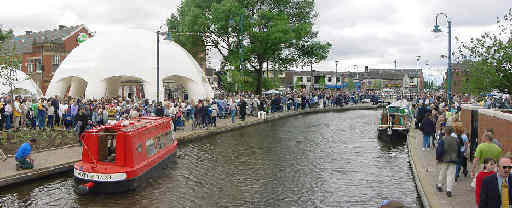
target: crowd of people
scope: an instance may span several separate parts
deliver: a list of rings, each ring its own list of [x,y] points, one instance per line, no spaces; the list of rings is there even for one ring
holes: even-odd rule
[[[369,95],[356,93],[343,93],[332,90],[319,90],[311,92],[300,91],[296,90],[280,94],[272,94],[259,96],[249,93],[219,95],[214,98],[194,101],[185,101],[177,99],[171,99],[158,103],[145,99],[138,100],[116,97],[118,98],[84,99],[68,97],[64,98],[56,97],[35,99],[28,97],[15,96],[13,100],[10,96],[5,96],[0,99],[0,131],[5,130],[33,129],[42,130],[52,129],[59,127],[69,130],[74,130],[80,133],[88,128],[105,124],[110,121],[114,121],[141,116],[166,116],[173,117],[177,127],[181,127],[190,122],[194,128],[207,128],[211,126],[216,126],[216,119],[230,118],[234,122],[237,118],[244,119],[248,116],[257,116],[262,117],[267,113],[304,110],[310,108],[333,106],[341,106],[348,103],[358,103]]]
[[[13,130],[26,129],[49,130],[59,127],[70,131],[75,130],[78,136],[86,129],[116,121],[144,116],[164,116],[173,117],[174,131],[178,130],[186,125],[191,125],[192,129],[215,127],[218,119],[230,119],[232,123],[238,119],[245,120],[249,115],[264,119],[268,113],[299,111],[307,109],[341,106],[351,103],[356,104],[377,97],[376,93],[350,93],[333,90],[316,90],[312,91],[296,90],[277,94],[259,95],[248,93],[218,95],[212,99],[186,101],[171,99],[160,102],[152,102],[146,99],[138,100],[117,97],[96,99],[64,98],[57,97],[37,99],[5,96],[0,99],[0,130]],[[474,99],[463,97],[455,97],[453,103],[449,104],[442,93],[426,93],[421,95],[404,97],[412,103],[412,109],[416,121],[415,125],[423,134],[423,151],[435,150],[436,158],[439,163],[439,173],[436,187],[437,191],[446,191],[447,197],[452,197],[454,184],[461,176],[474,178],[475,196],[478,207],[495,207],[496,203],[511,203],[502,199],[505,195],[498,193],[491,183],[495,181],[500,184],[499,191],[511,190],[500,185],[510,183],[508,179],[512,166],[512,156],[503,153],[503,147],[494,136],[493,129],[489,129],[477,140],[471,140],[462,126],[455,125],[462,103],[472,102],[478,104]],[[20,168],[33,168],[32,161],[27,159],[22,150],[19,157],[15,155]],[[498,106],[505,107],[510,106],[510,97],[506,97],[502,102],[491,103],[491,99],[479,104],[489,108]],[[37,140],[31,140],[19,149],[27,150]],[[472,157],[472,167],[468,167],[468,162]]]
[[[417,98],[415,107],[416,123],[415,127],[420,129],[423,134],[423,151],[434,150],[439,169],[436,186],[436,189],[440,192],[446,191],[447,197],[452,197],[454,185],[462,174],[466,177],[470,176],[472,180],[471,186],[475,189],[475,200],[477,207],[510,207],[512,192],[510,188],[512,177],[509,175],[512,170],[512,154],[504,152],[502,144],[495,137],[493,128],[485,129],[483,134],[472,140],[468,138],[468,133],[458,120],[459,115],[461,108],[459,104],[465,102],[463,97],[456,97],[454,104],[448,104],[441,94],[432,94]],[[473,157],[471,167],[468,167],[468,163]]]

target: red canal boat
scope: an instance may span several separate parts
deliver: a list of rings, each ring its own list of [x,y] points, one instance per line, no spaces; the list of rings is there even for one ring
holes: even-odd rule
[[[177,149],[177,141],[172,131],[174,127],[171,118],[159,117],[141,117],[135,119],[122,121],[88,130],[82,134],[81,139],[83,143],[82,152],[82,160],[74,165],[75,190],[80,194],[84,194],[89,192],[108,193],[121,192],[134,189],[138,186],[157,169],[162,166],[170,160],[175,160]]]

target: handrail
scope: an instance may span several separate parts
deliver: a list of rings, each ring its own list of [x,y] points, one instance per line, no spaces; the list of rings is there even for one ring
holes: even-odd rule
[[[89,157],[92,161],[94,164],[94,168],[98,167],[97,166],[97,163],[92,156],[92,155],[89,150],[85,142],[84,141],[84,134],[81,134],[80,137],[81,142],[82,140],[82,144],[85,149],[87,152]]]

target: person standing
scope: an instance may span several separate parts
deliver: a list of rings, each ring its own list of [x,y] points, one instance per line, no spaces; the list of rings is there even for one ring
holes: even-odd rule
[[[54,128],[54,124],[55,112],[54,107],[49,101],[46,106],[47,106],[48,110],[48,119],[47,126],[49,129],[53,129]]]
[[[214,102],[212,102],[211,107],[211,120],[212,126],[216,127],[217,116],[218,112],[218,108],[216,103]]]
[[[423,119],[421,128],[423,135],[423,146],[422,150],[429,149],[430,147],[430,136],[431,138],[435,131],[435,126],[433,120],[432,121],[432,116],[431,114],[427,114],[425,118]]]
[[[483,179],[480,192],[480,199],[478,207],[481,208],[511,208],[510,203],[512,198],[511,189],[512,189],[511,184],[512,177],[510,176],[510,172],[512,169],[512,159],[508,157],[500,157],[498,164],[498,172],[487,177]]]
[[[13,111],[13,107],[10,100],[7,99],[7,101],[5,105],[5,129],[8,130],[11,128],[11,124]]]
[[[3,101],[0,101],[0,131],[3,131],[4,127],[5,119],[6,119],[5,110],[5,106]]]
[[[82,108],[80,108],[78,113],[76,117],[77,118],[78,136],[78,140],[81,145],[81,135],[85,130],[88,124],[89,119],[88,115],[83,111],[86,111]]]
[[[22,114],[21,104],[20,102],[20,98],[18,95],[15,99],[13,106],[13,128],[15,131],[18,130],[19,127]]]
[[[457,163],[456,172],[456,182],[458,178],[460,173],[461,167],[466,178],[469,172],[467,166],[467,155],[469,155],[469,140],[466,133],[462,128],[457,128],[456,131],[458,142],[460,148],[459,157],[459,162]]]
[[[448,126],[445,131],[445,137],[441,140],[444,140],[441,142],[443,146],[438,148],[443,148],[442,154],[438,161],[440,169],[438,178],[438,182],[436,185],[437,191],[442,192],[443,183],[446,179],[446,195],[451,198],[452,194],[452,190],[455,178],[456,165],[458,158],[459,147],[457,142],[457,138],[451,136],[453,129],[452,127]]]
[[[492,175],[496,173],[496,162],[495,160],[490,158],[486,158],[484,161],[484,167],[482,171],[478,173],[477,177],[476,175],[475,188],[475,195],[476,205],[478,206],[480,202],[480,196],[482,181],[488,176]]]
[[[35,138],[31,138],[28,142],[26,142],[20,146],[16,152],[15,156],[16,166],[16,170],[18,171],[24,169],[32,169],[34,166],[34,161],[31,157],[31,153],[32,147],[37,141]]]
[[[241,98],[240,103],[240,118],[243,122],[245,120],[246,112],[247,104],[244,98]]]
[[[39,103],[38,104],[38,111],[37,118],[39,130],[43,130],[45,129],[45,125],[46,119],[47,108],[43,99],[40,99]]]
[[[502,151],[503,150],[496,145],[496,144],[492,143],[490,135],[487,132],[483,134],[483,141],[476,147],[471,173],[471,177],[474,178],[475,176],[475,172],[479,172],[482,168],[477,168],[477,164],[482,165],[485,158],[491,158],[495,160],[498,160],[501,155]]]

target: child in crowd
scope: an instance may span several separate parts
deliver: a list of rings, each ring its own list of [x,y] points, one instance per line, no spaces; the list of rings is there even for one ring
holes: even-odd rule
[[[482,171],[480,171],[476,177],[475,196],[477,206],[479,205],[480,199],[480,195],[481,185],[484,178],[495,173],[496,173],[496,162],[494,159],[490,158],[486,158],[485,160],[484,158],[484,167]]]
[[[70,110],[69,107],[66,111],[66,113],[64,115],[64,125],[67,131],[71,130],[72,122],[72,115]]]

